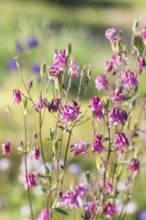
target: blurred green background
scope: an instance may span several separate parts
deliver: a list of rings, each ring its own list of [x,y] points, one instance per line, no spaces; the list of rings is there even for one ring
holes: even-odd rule
[[[0,141],[7,140],[13,140],[14,143],[17,144],[11,131],[9,120],[6,111],[6,105],[10,106],[13,119],[18,136],[23,140],[22,110],[12,104],[12,92],[13,88],[21,88],[21,83],[17,69],[11,71],[7,69],[7,61],[17,55],[22,63],[24,76],[27,81],[32,79],[37,81],[38,77],[37,74],[31,74],[31,68],[32,64],[40,64],[44,59],[50,66],[52,59],[54,49],[61,49],[66,47],[68,41],[72,40],[73,50],[73,55],[81,68],[85,64],[91,64],[92,76],[87,95],[86,106],[88,105],[88,96],[97,93],[93,87],[95,76],[103,72],[105,62],[112,54],[110,46],[104,36],[105,29],[109,27],[114,27],[123,31],[125,42],[129,42],[131,37],[131,27],[134,19],[138,19],[141,25],[146,25],[146,1],[144,0],[62,0],[40,0],[33,1],[27,0],[23,1],[15,0],[0,0],[0,11],[0,98],[1,102],[0,113]],[[25,193],[23,191],[23,184],[17,184],[20,173],[20,161],[21,155],[17,156],[14,152],[7,160],[2,160],[8,158],[1,156],[0,163],[0,219],[9,220],[24,220],[28,219],[27,214],[27,205]],[[138,212],[142,210],[146,209],[146,193],[145,189],[146,173],[145,168],[143,168],[137,182],[132,202],[136,202],[138,210],[135,214],[129,215],[126,219],[131,220],[138,219]],[[15,45],[17,40],[21,41],[25,46],[28,36],[34,36],[38,42],[38,46],[32,49],[26,48],[23,52],[17,51]],[[31,112],[28,116],[29,126],[29,138],[36,129],[36,118],[31,118]],[[146,72],[144,72],[140,79],[141,85],[139,91],[139,95],[144,95],[146,88]],[[34,206],[35,212],[38,214],[43,204],[43,200],[38,190],[38,198]],[[84,126],[79,130],[77,129],[75,135],[79,137],[89,136],[87,130]],[[81,169],[89,168],[90,158],[85,161],[80,157],[81,165]],[[36,84],[33,89],[34,95],[37,101],[38,95],[38,87]],[[46,139],[49,129],[47,124],[43,134]],[[76,81],[73,85],[74,90],[76,87]]]

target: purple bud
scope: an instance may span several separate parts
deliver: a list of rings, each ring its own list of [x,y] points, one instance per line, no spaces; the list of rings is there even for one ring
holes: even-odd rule
[[[116,207],[111,203],[109,202],[107,203],[105,203],[104,206],[104,214],[107,218],[111,218],[117,211]]]
[[[116,135],[113,145],[117,147],[118,147],[122,154],[124,152],[125,148],[129,146],[129,143],[127,138],[124,133],[120,132],[117,132]]]
[[[70,74],[71,78],[76,77],[80,77],[81,75],[80,71],[79,73],[78,71],[79,67],[73,58],[72,57],[69,65],[69,76]]]
[[[146,63],[144,57],[143,57],[139,55],[137,58],[137,70],[139,74],[141,74],[144,68],[145,66],[146,68]]]
[[[11,145],[9,141],[6,141],[2,143],[2,154],[5,155],[9,155],[10,153],[10,149]]]
[[[37,219],[38,220],[49,220],[49,214],[47,208],[43,208]]]
[[[103,118],[104,116],[102,112],[103,110],[103,106],[99,98],[95,96],[90,99],[90,103],[89,107],[91,110],[93,114],[94,119],[98,120]]]
[[[89,146],[85,141],[79,140],[77,142],[70,146],[71,152],[75,153],[74,154],[74,156],[76,156],[81,153],[87,155],[87,150]]]
[[[54,98],[54,100],[53,98],[51,102],[48,106],[48,111],[51,112],[57,112],[59,110],[60,100],[59,98]]]
[[[31,173],[25,176],[25,184],[24,185],[26,190],[30,189],[31,187],[35,187],[37,185],[35,179],[35,175],[32,173]]]
[[[96,136],[94,140],[92,142],[92,152],[95,153],[96,152],[101,153],[103,150],[104,149],[102,143],[101,144],[102,135],[100,134],[96,134]]]
[[[108,83],[106,79],[106,76],[102,74],[100,74],[100,75],[96,77],[95,82],[96,87],[98,91],[103,90],[108,90]]]
[[[119,34],[115,34],[117,30],[114,28],[110,28],[105,31],[105,36],[110,42],[111,43],[112,43],[116,41],[121,39],[121,36]]]
[[[19,90],[15,89],[13,91],[13,102],[17,102],[15,103],[20,104],[21,100],[21,94]]]
[[[130,170],[132,172],[139,172],[140,163],[138,159],[133,158],[129,164],[128,166],[128,170]]]
[[[32,157],[37,160],[38,160],[40,156],[40,152],[39,147],[33,146],[31,150]]]

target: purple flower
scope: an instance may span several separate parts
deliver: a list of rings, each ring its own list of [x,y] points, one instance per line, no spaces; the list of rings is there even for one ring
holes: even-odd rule
[[[134,73],[129,70],[127,70],[124,75],[124,79],[123,79],[122,83],[125,88],[132,88],[138,85],[138,83],[134,75]]]
[[[116,207],[111,203],[109,202],[107,203],[105,203],[104,206],[104,214],[107,218],[111,218],[117,211]]]
[[[124,98],[123,94],[122,93],[122,89],[114,89],[111,94],[110,96],[110,100],[111,100],[116,103],[121,103]]]
[[[22,43],[18,40],[16,42],[16,49],[21,52],[23,51],[23,47]]]
[[[11,145],[9,141],[6,141],[2,143],[2,154],[5,155],[9,155],[10,153],[10,149]]]
[[[126,112],[127,111],[121,110],[123,109],[117,108],[116,107],[112,109],[110,113],[109,120],[110,123],[113,124],[117,125],[120,124],[124,125],[127,120],[128,116]]]
[[[139,214],[139,220],[146,220],[146,211],[141,211]]]
[[[118,69],[121,65],[125,65],[126,63],[123,59],[121,55],[122,54],[116,54],[118,53],[112,55],[112,59],[113,67],[116,69]]]
[[[67,192],[63,194],[61,199],[60,202],[60,206],[62,206],[68,208],[74,209],[75,208],[80,208],[78,198],[78,193],[73,191],[67,191]]]
[[[31,67],[31,73],[35,74],[39,74],[40,72],[40,65],[38,64],[33,64]]]
[[[81,153],[87,155],[87,150],[89,146],[85,141],[79,140],[77,142],[70,146],[71,152],[75,153],[74,154],[74,156],[76,156]]]
[[[78,194],[78,198],[79,196],[82,200],[83,198],[87,193],[88,189],[88,186],[85,184],[80,184],[75,186],[75,192]]]
[[[7,65],[7,69],[10,71],[15,71],[17,68],[16,64],[16,60],[13,58],[9,60],[8,59]]]
[[[141,30],[141,32],[140,33],[143,41],[145,44],[146,38],[146,26],[144,26]]]
[[[38,46],[38,42],[36,38],[32,36],[29,36],[27,40],[27,43],[28,47],[32,48],[30,49],[37,47]]]
[[[29,174],[25,176],[25,181],[24,185],[26,190],[30,189],[31,187],[35,187],[37,185],[35,179],[35,175],[32,173]]]
[[[138,159],[133,158],[129,164],[128,166],[128,170],[131,170],[129,171],[136,173],[134,172],[139,172],[140,163]]]
[[[108,90],[108,83],[106,79],[106,76],[102,74],[100,74],[100,75],[96,77],[95,82],[96,87],[98,91],[99,91],[103,89],[104,90]]]
[[[94,118],[94,119],[98,120],[103,118],[104,116],[102,112],[103,110],[103,106],[99,98],[95,96],[91,98],[90,101],[90,105],[89,106],[93,114]]]
[[[139,74],[141,74],[144,68],[145,66],[146,68],[146,63],[144,57],[139,55],[137,58],[137,70]]]
[[[40,156],[40,152],[39,147],[33,146],[31,149],[31,153],[33,158],[37,160],[38,160]]]
[[[105,37],[112,43],[116,41],[121,39],[121,36],[119,34],[115,34],[117,30],[114,28],[110,28],[106,30],[105,33]]]
[[[104,193],[111,193],[113,188],[109,181],[107,180],[109,179],[104,179],[106,180],[101,180],[100,182],[100,186],[104,189]]]
[[[120,132],[117,132],[116,135],[113,145],[117,147],[119,147],[119,148],[121,152],[122,153],[123,153],[125,148],[129,146],[129,143],[127,138],[124,133]]]
[[[73,121],[76,120],[77,117],[80,113],[79,109],[77,108],[79,107],[68,105],[64,105],[61,109],[61,114],[62,112],[61,117],[62,123],[65,123],[69,121]]]
[[[107,60],[109,61],[106,61],[105,69],[105,73],[110,73],[112,71],[113,67],[113,61],[111,60]]]
[[[71,78],[76,77],[80,77],[81,75],[80,71],[79,73],[78,71],[79,67],[73,58],[72,57],[69,65],[69,76],[70,74]]]
[[[38,217],[37,220],[49,220],[49,214],[47,208],[43,208],[41,211],[41,212]]]
[[[53,98],[51,102],[48,106],[48,111],[51,112],[57,112],[59,108],[60,103],[60,99],[58,98]]]
[[[21,94],[19,90],[15,89],[13,91],[13,102],[17,102],[15,103],[20,104],[22,97],[21,99]]]
[[[101,144],[102,135],[100,134],[96,134],[96,136],[94,140],[92,142],[92,152],[95,153],[96,152],[101,153],[103,150],[104,149],[102,143]]]
[[[43,108],[46,107],[46,101],[48,101],[44,98],[39,98],[39,99],[35,105],[35,109],[39,111]]]
[[[94,213],[96,209],[97,205],[95,201],[87,201],[85,207],[85,217],[86,215],[90,217],[93,213],[94,215]]]

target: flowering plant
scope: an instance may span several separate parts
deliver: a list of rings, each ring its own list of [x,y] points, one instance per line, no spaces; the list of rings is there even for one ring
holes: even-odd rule
[[[91,70],[89,65],[85,66],[80,70],[78,65],[72,55],[72,50],[71,43],[69,43],[66,50],[55,50],[52,64],[46,67],[46,63],[42,63],[40,74],[40,87],[38,101],[34,100],[32,92],[33,82],[26,83],[20,67],[19,61],[16,57],[16,62],[25,92],[20,89],[13,89],[13,103],[23,106],[24,124],[24,140],[20,147],[14,146],[11,141],[4,141],[2,144],[2,154],[9,155],[12,147],[23,154],[24,159],[25,173],[24,187],[28,194],[28,199],[30,207],[32,220],[36,219],[33,209],[33,200],[31,196],[31,188],[40,185],[44,195],[45,205],[37,218],[39,220],[43,220],[64,219],[64,215],[71,215],[72,209],[76,209],[78,213],[78,218],[86,220],[101,219],[113,219],[115,215],[120,220],[125,219],[125,208],[131,197],[136,178],[140,170],[140,163],[145,147],[145,143],[136,141],[142,132],[139,126],[142,112],[145,108],[145,96],[143,98],[138,117],[134,118],[134,110],[139,102],[137,93],[139,85],[138,80],[146,65],[144,57],[145,53],[146,37],[146,26],[139,30],[138,22],[135,21],[132,29],[133,31],[130,51],[129,55],[120,32],[117,34],[117,30],[113,28],[106,30],[105,35],[112,47],[113,53],[112,58],[105,63],[104,73],[97,76],[95,80],[95,85],[97,92],[95,96],[90,99],[86,110],[83,109],[83,103],[91,76]],[[71,162],[80,155],[85,158],[90,157],[94,162],[94,170],[85,170],[85,181],[79,182],[75,179],[72,188],[67,181],[68,169]],[[90,141],[79,139],[72,143],[72,138],[75,128],[85,123],[91,123],[93,128],[89,131]],[[32,141],[28,140],[27,119],[28,109],[38,115],[38,132],[33,134]],[[43,120],[45,114],[49,114],[55,120],[54,127],[50,127],[50,136],[43,140],[43,125],[49,122]],[[44,168],[44,172],[29,169],[29,161],[33,159],[42,161]],[[79,82],[76,94],[70,101],[70,91],[73,80],[77,77]],[[44,143],[47,140],[51,149],[51,168],[47,166],[48,159],[45,153],[46,151]],[[118,191],[118,185],[121,180],[124,181],[126,190],[125,194]],[[48,100],[49,87],[52,95],[51,100]],[[32,39],[29,39],[29,43],[33,46]]]

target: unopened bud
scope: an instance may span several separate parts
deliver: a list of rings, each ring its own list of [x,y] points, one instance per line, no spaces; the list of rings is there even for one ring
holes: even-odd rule
[[[27,86],[29,90],[32,88],[33,84],[33,80],[32,80],[30,81],[29,81]]]
[[[143,45],[141,36],[139,34],[135,34],[134,37],[134,48],[137,52],[139,55],[140,51],[141,50]]]
[[[41,64],[40,73],[42,76],[45,75],[47,71],[46,70],[46,63],[44,62]]]
[[[37,133],[35,131],[32,136],[33,139],[36,139],[37,137]]]
[[[66,52],[67,57],[69,57],[71,55],[72,51],[72,45],[70,41],[67,45]]]
[[[91,177],[90,171],[86,171],[86,180],[89,185]]]
[[[133,26],[132,27],[132,31],[135,32],[136,32],[139,26],[139,21],[138,20],[134,20]]]

